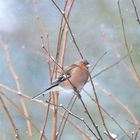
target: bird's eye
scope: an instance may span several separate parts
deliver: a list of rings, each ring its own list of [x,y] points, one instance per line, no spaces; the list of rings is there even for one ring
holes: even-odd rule
[[[90,63],[87,61],[85,61],[84,64],[87,65]]]

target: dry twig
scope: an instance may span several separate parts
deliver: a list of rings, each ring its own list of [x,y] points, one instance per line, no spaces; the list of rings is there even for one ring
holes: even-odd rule
[[[1,96],[0,97],[0,102],[3,108],[10,123],[13,130],[14,134],[16,140],[20,140],[19,133],[18,134],[18,129],[17,129],[15,124],[10,114],[10,113],[7,108]]]

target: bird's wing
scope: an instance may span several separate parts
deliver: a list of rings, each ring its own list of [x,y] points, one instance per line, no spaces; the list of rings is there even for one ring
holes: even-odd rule
[[[78,65],[74,64],[73,64],[70,66],[65,68],[63,72],[61,74],[56,80],[52,82],[51,86],[49,87],[45,90],[33,97],[32,99],[38,98],[39,96],[43,95],[44,92],[48,91],[57,86],[62,82],[71,77],[72,69],[76,67],[78,67]]]
[[[68,76],[71,75],[72,69],[75,69],[73,68],[78,67],[78,65],[74,64],[71,65],[65,68],[63,72],[61,73],[60,77],[64,76],[65,74],[65,76],[68,75]]]
[[[73,68],[77,67],[79,65],[73,64],[70,66],[65,68],[64,70],[58,78],[54,81],[52,83],[50,87],[45,90],[49,90],[52,89],[52,88],[57,86],[62,82],[71,77],[71,73]]]

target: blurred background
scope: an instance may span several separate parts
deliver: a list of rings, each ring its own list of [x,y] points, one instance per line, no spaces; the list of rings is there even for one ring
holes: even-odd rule
[[[31,97],[45,89],[50,85],[48,66],[46,60],[47,55],[41,46],[41,32],[37,22],[33,2],[29,0],[10,0],[4,1],[0,0],[0,36],[1,40],[0,55],[0,84],[1,84],[16,90],[16,84],[9,70],[6,58],[6,54],[4,49],[2,46],[9,49],[11,61],[19,79],[22,92]],[[69,22],[78,45],[84,57],[93,65],[103,53],[108,52],[98,64],[92,73],[92,76],[114,63],[118,61],[127,54],[124,41],[121,22],[117,4],[117,0],[76,0],[72,8]],[[128,58],[126,58],[120,63],[93,79],[95,83],[115,96],[133,112],[136,118],[140,121],[140,113],[139,109],[140,105],[140,85],[135,75],[131,70],[131,64]],[[124,22],[128,46],[132,51],[132,58],[137,71],[140,76],[140,40],[139,42],[140,34],[140,26],[136,20],[135,11],[131,1],[121,1],[120,3]],[[41,19],[49,36],[49,44],[51,51],[51,55],[54,56],[56,50],[58,33],[61,19],[61,15],[50,0],[39,0],[37,4]],[[130,135],[134,128],[132,121],[128,114],[113,100],[98,88],[96,88],[100,103],[110,114],[114,116],[123,127]],[[39,129],[41,130],[45,115],[45,106],[26,100],[26,104],[28,107],[30,117]],[[28,139],[27,132],[27,127],[23,116],[13,108],[7,100],[3,98],[17,126],[21,139],[25,140]],[[0,109],[0,136],[2,140],[11,140],[15,139],[7,118],[2,107]],[[69,34],[67,45],[67,49],[65,57],[65,66],[69,65],[80,59],[80,57],[75,47]],[[99,120],[98,113],[96,105],[86,95],[82,94],[83,99],[98,126],[103,126]],[[62,138],[64,140],[71,140],[72,138],[78,140],[82,139],[81,135],[74,130],[71,126],[67,125],[64,131]],[[121,140],[123,136],[122,131],[105,115],[106,122],[111,132],[117,134]],[[85,118],[88,123],[90,123],[79,101],[77,101],[72,111],[79,116]],[[19,100],[16,95],[3,89],[0,89],[10,98],[21,108]],[[45,133],[50,140],[51,138],[51,132],[52,122],[51,115],[50,113]],[[69,118],[85,131],[88,135],[92,137],[91,133],[87,129],[81,122],[72,117]],[[71,95],[61,94],[59,100],[64,106],[68,102]],[[89,82],[84,88],[93,96],[92,88]],[[136,6],[140,15],[140,0],[135,0]],[[33,135],[35,140],[39,140],[39,134],[33,130]],[[64,6],[64,1],[58,0],[57,3],[62,9]],[[40,100],[45,100],[46,97],[41,97]],[[128,139],[126,136],[124,140]]]

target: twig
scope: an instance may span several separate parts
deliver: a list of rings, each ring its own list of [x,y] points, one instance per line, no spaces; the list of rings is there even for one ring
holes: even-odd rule
[[[65,20],[64,19],[63,15],[62,17],[60,27],[58,38],[56,58],[59,56],[60,56],[59,59],[61,61],[60,64],[63,69],[64,63],[64,59],[67,41],[68,28]],[[66,122],[68,118],[69,114],[68,115],[66,111],[65,111],[63,116],[62,119],[62,120],[58,129],[57,135],[57,139],[58,137],[60,138],[63,132]],[[71,10],[74,2],[73,0],[66,0],[65,3],[64,10],[62,11],[65,11],[66,17],[67,21],[68,20],[70,13]],[[77,100],[73,100],[74,96],[73,94],[73,96],[69,103],[67,107],[68,109],[70,106],[71,110],[73,106],[75,101]],[[61,50],[61,57],[60,54],[60,48]],[[63,70],[60,71],[63,72]],[[63,45],[62,43],[63,40]],[[54,69],[55,71],[55,68]]]
[[[64,129],[69,116],[69,112],[68,112],[65,110],[62,120],[61,124],[59,128],[61,129],[58,131],[57,140],[60,140]],[[73,96],[70,102],[69,103],[67,109],[69,106],[69,111],[71,111],[76,101],[77,97],[78,96]],[[65,118],[65,119],[64,120],[64,118]]]
[[[124,21],[122,16],[120,4],[120,1],[118,0],[118,7],[121,21],[121,23],[123,31],[123,35],[126,51],[127,49],[128,56],[131,63],[133,69],[135,73],[135,75],[136,75],[139,82],[140,85],[140,78],[138,73],[136,69],[131,56],[130,49],[129,49],[126,37],[125,29],[124,25]]]
[[[39,10],[37,5],[37,1],[36,0],[32,0],[32,1],[34,8],[36,19],[37,22],[39,27],[42,34],[41,38],[43,42],[43,43],[47,49],[49,54],[50,51],[49,44],[49,36],[43,23],[40,18]],[[48,57],[47,56],[47,61],[49,68],[50,75],[52,75],[51,70],[52,72],[50,62],[50,58]],[[42,39],[45,38],[44,40]]]
[[[6,94],[1,91],[0,92],[0,93],[3,97],[9,101],[9,102],[15,109],[16,110],[21,114],[24,119],[26,119],[26,117],[23,112],[8,96],[6,96]],[[42,133],[40,131],[32,121],[29,117],[28,119],[32,125],[32,126],[38,133]],[[46,136],[44,134],[43,137],[45,140],[47,140]],[[23,98],[24,98],[24,97],[23,96]]]
[[[133,140],[134,140],[134,132],[131,133],[132,137],[131,135],[132,139]]]
[[[91,138],[83,131],[82,131],[80,127],[74,124],[71,120],[67,120],[66,123],[71,125],[73,127],[83,136],[84,140],[91,140]],[[62,113],[58,112],[58,113],[62,118],[64,115]]]
[[[113,120],[111,121],[115,121],[114,122],[124,133],[127,137],[131,140],[131,138],[127,133],[123,127],[117,122],[115,118],[111,115],[100,105],[100,107],[103,111],[105,113]],[[85,90],[83,88],[83,90],[90,99],[96,103],[95,99]],[[96,86],[96,85],[95,84],[95,86]]]
[[[44,122],[41,133],[40,140],[42,140],[44,135],[47,122],[48,118],[49,111],[50,107],[51,96],[49,96],[49,99],[47,108]]]
[[[53,106],[53,109],[52,120],[53,118],[52,123],[52,140],[56,140],[57,126],[57,117],[58,107],[57,106]],[[55,91],[52,96],[53,96],[53,100],[54,104],[58,105],[58,95]],[[55,95],[55,93],[56,93],[56,94]]]
[[[102,30],[101,30],[103,37],[103,38],[108,45],[108,46],[112,47],[110,48],[114,50],[113,51],[118,59],[120,59],[120,54],[118,50],[117,51],[118,46],[117,48],[116,44],[114,44],[114,41],[110,39],[105,31],[104,27],[105,28],[106,27],[102,26]],[[122,64],[125,68],[130,74],[134,80],[135,80],[138,85],[139,85],[139,80],[138,82],[137,77],[135,73],[134,73],[132,68],[130,69],[126,63],[122,61]],[[131,51],[132,53],[132,50]]]
[[[50,55],[49,40],[49,36],[43,23],[40,19],[40,16],[37,4],[37,1],[36,0],[32,0],[33,6],[34,4],[34,9],[36,16],[36,18],[37,22],[42,34],[41,38],[42,44],[44,44],[45,47],[49,55]],[[41,140],[43,137],[43,136],[45,129],[48,117],[50,105],[48,102],[47,110],[43,126],[41,133],[42,131],[40,138]],[[52,82],[52,73],[50,57],[47,56],[47,61],[49,69],[50,78],[50,82]],[[50,94],[50,98],[51,100],[51,96]]]
[[[91,140],[91,138],[83,131],[82,131],[80,127],[76,125],[71,121],[68,119],[66,122],[66,123],[71,125],[73,127],[83,136],[84,140]],[[63,113],[58,112],[59,115],[63,118],[64,117]],[[58,106],[61,107],[61,105]],[[66,109],[65,112],[67,112]]]
[[[91,140],[93,139],[89,136],[88,135],[85,131],[81,130],[80,126],[79,125],[75,125],[72,121],[68,120],[67,123],[69,124],[74,128],[80,133],[81,136],[82,134],[83,139],[86,140]]]
[[[121,62],[123,62],[121,61],[128,57],[128,55],[126,55],[121,58],[116,62],[103,69],[99,72],[93,76],[92,75],[92,79],[98,76],[103,73],[112,68]]]
[[[11,92],[15,93],[19,96],[22,96],[20,97],[30,100],[32,99],[31,98],[22,93],[20,94],[19,95],[18,91],[16,91],[5,86],[1,85],[0,84],[0,88],[2,88],[6,89]],[[54,109],[52,107],[54,106],[61,107],[61,106],[53,104],[54,103],[50,103],[49,101],[42,102],[44,101],[39,100],[35,99],[37,100],[31,100],[33,101],[37,103],[41,104],[46,107],[49,105],[51,105],[51,109]],[[10,102],[20,113],[22,113],[19,108],[15,105],[16,104],[12,102],[12,104],[11,102],[10,100]],[[35,126],[35,129],[37,129],[37,131],[41,134],[42,134],[41,131],[39,131],[32,122],[30,119],[29,120],[31,123],[34,128]],[[46,140],[48,139],[44,136],[46,135],[43,135],[44,139]],[[61,115],[63,119],[64,116],[65,115]],[[71,122],[69,120],[66,121]],[[3,94],[2,94],[3,96],[5,95]],[[7,97],[6,98],[7,100]],[[23,115],[24,117],[24,114]]]
[[[0,88],[6,89],[7,90],[13,93],[14,93],[22,98],[24,98],[29,100],[33,99],[32,98],[22,93],[19,93],[19,92],[8,87],[4,85],[0,84]],[[49,103],[51,105],[51,109],[53,109],[52,106],[53,108],[54,104],[46,102],[44,102],[40,100],[35,99],[31,101],[44,105],[45,106],[47,106]],[[58,107],[60,106],[56,105],[54,105]],[[97,128],[98,130],[98,126],[96,126]]]
[[[71,115],[78,119],[79,120],[83,122],[90,131],[90,133],[91,131],[93,135],[98,139],[98,138],[91,128],[89,126],[85,121],[84,118],[80,118],[80,117],[74,114],[69,110],[67,109],[62,105],[60,106],[65,110]]]
[[[64,18],[65,21],[67,25],[70,32],[70,34],[74,43],[76,48],[78,51],[81,58],[83,59],[83,56],[77,44],[75,39],[74,34],[73,34],[69,24],[66,17],[65,18],[65,13],[61,10],[54,0],[51,0],[55,6]]]
[[[90,127],[85,121],[84,119],[79,117],[71,112],[71,110],[73,106],[74,102],[75,104],[76,98],[74,98],[74,101],[72,105],[69,110],[62,105],[63,104],[58,105],[51,103],[50,104],[55,106],[60,107],[65,110],[65,114],[68,113],[67,116],[65,115],[66,116],[62,115],[62,119],[66,118],[65,119],[65,124],[68,120],[68,116],[69,114],[76,118],[84,123],[84,124],[89,130],[97,139],[101,139],[99,138],[98,138],[91,128]],[[64,127],[59,129],[63,129],[61,131],[57,133],[58,135],[57,134],[57,139],[60,140],[60,138],[61,138]],[[76,95],[75,97],[77,97]]]
[[[96,63],[95,63],[90,71],[90,75],[94,69],[97,65],[107,53],[108,52],[104,52],[97,60]]]
[[[9,49],[7,48],[3,45],[4,51],[5,49],[7,63],[12,76],[13,76],[13,78],[16,84],[17,88],[18,91],[21,92],[20,83],[19,84],[19,79],[13,66],[11,62]],[[23,98],[20,98],[21,106],[22,104],[23,111],[26,117],[26,122],[28,130],[29,139],[33,140],[32,133],[32,127],[30,123],[27,118],[29,118],[29,115],[28,110],[26,106]]]
[[[68,30],[68,27],[65,21],[66,20],[63,20],[64,24],[63,25],[62,31],[63,37],[63,44],[61,54],[61,59],[60,57],[61,62],[61,66],[64,66],[64,60],[65,52],[67,45]],[[67,0],[67,3],[65,3],[69,5],[66,7],[66,4],[64,10],[65,11],[67,20],[69,20],[69,16],[73,5],[74,4],[74,0]]]
[[[94,94],[95,98],[99,112],[99,116],[100,115],[103,126],[105,129],[108,135],[111,140],[113,140],[115,139],[111,136],[107,127],[102,113],[99,102],[96,91],[94,84],[92,80],[92,78],[89,72],[90,81],[94,92]]]
[[[118,98],[114,96],[105,89],[100,86],[97,84],[96,83],[96,88],[97,88],[110,97],[122,108],[125,110],[134,122],[136,125],[140,123],[139,122],[135,116],[129,108],[121,102]]]
[[[66,110],[63,114],[61,122],[58,128],[57,134],[57,138],[59,134],[63,132],[61,132],[62,130],[63,129],[64,129],[66,122],[67,118],[68,120],[68,115]],[[76,98],[75,95],[73,95],[69,102],[67,106],[67,109],[71,110],[73,106],[72,107],[72,103],[74,106],[74,101],[76,101],[77,96]],[[74,99],[74,98],[75,98],[76,99]]]
[[[0,97],[0,102],[2,106],[3,107],[7,117],[10,123],[13,130],[14,134],[16,140],[20,140],[19,133],[18,134],[18,129],[17,129],[15,124],[6,106],[1,96]]]
[[[134,140],[136,140],[138,136],[138,134],[140,133],[136,132]]]
[[[68,33],[68,29],[66,25],[64,31],[64,39],[62,40],[64,40],[62,48],[62,52],[60,60],[62,61],[60,63],[63,68],[64,65],[64,59],[65,61],[64,57],[65,59],[65,55],[67,44],[67,39],[68,35],[67,37]]]
[[[131,0],[135,11],[136,16],[136,20],[140,26],[140,21],[137,8],[135,3],[134,0]]]
[[[85,121],[84,119],[79,117],[71,112],[71,110],[75,102],[76,101],[77,97],[78,96],[74,96],[72,97],[76,97],[76,98],[72,98],[71,101],[72,103],[70,104],[71,106],[70,105],[68,110],[68,106],[66,109],[62,104],[58,105],[53,103],[48,102],[50,101],[45,101],[51,105],[58,107],[59,107],[65,110],[64,114],[67,114],[65,115],[60,115],[62,116],[62,120],[64,120],[65,117],[65,121],[63,127],[62,125],[62,129],[60,126],[58,130],[59,130],[57,133],[57,139],[60,140],[60,139],[62,135],[63,130],[66,122],[67,122],[68,118],[68,116],[69,114],[73,116],[84,123],[85,125],[97,139],[101,139],[100,138],[96,136],[96,135],[93,131]],[[96,127],[98,127],[97,125]],[[73,99],[73,102],[72,101]]]
[[[56,53],[55,57],[56,61],[60,56],[61,49],[63,49],[65,48],[62,48],[62,44],[63,36],[64,35],[65,39],[64,40],[64,44],[66,44],[67,32],[65,32],[65,35],[64,32],[65,28],[66,30],[66,23],[63,16],[62,15],[61,24],[60,22],[60,27],[58,37]],[[66,13],[66,17],[68,20],[69,16],[69,13],[71,9],[73,4],[73,0],[72,1],[72,3],[70,3],[70,10],[69,8],[68,13]],[[70,0],[66,0],[65,3],[64,10],[62,10],[66,12],[66,10],[68,5],[68,1]],[[56,70],[57,72],[57,66],[58,65],[54,64],[53,75]],[[61,59],[59,60],[64,61],[64,58],[63,60],[61,56]],[[61,65],[63,68],[62,62]],[[62,54],[64,51],[62,50]],[[61,55],[64,56],[64,54]]]
[[[79,93],[79,98],[84,108],[87,115],[91,121],[93,125],[99,136],[97,139],[102,140],[103,140],[103,139],[97,125],[96,125],[91,116],[85,104],[84,105],[84,101],[82,99],[81,95]]]
[[[60,64],[63,69],[64,55],[66,46],[67,32],[65,32],[63,31],[67,28],[66,24],[66,20],[65,22],[63,15],[62,17],[60,27],[58,38],[57,48],[56,52],[56,56],[55,59],[58,64],[58,59],[59,60],[61,61],[61,64]],[[64,11],[67,12],[65,11],[67,8],[68,6],[67,14],[66,12],[66,17],[64,18],[68,19],[69,18],[69,14],[71,10],[73,4],[73,0],[69,2],[69,0],[66,0],[65,2]],[[57,72],[58,65],[55,64],[57,63],[54,63],[53,76],[54,80],[55,78],[56,80]],[[65,33],[64,36],[65,37],[64,40],[64,47],[62,48],[61,45],[62,43],[63,33]],[[62,131],[58,130],[61,132],[60,134],[60,138],[61,137],[61,133],[62,134],[65,124],[66,121],[64,121],[64,124],[61,130],[62,130]],[[62,49],[62,55],[61,56],[62,56],[60,59],[60,53],[61,47]],[[53,95],[56,96],[57,102],[58,100],[57,95]],[[61,71],[63,72],[62,68]],[[68,119],[68,114],[67,117]]]
[[[44,122],[41,133],[40,140],[42,140],[45,132],[45,130],[47,123],[49,113],[50,105],[51,97],[51,93],[49,96],[49,100],[47,108]],[[42,45],[43,43],[46,47],[49,54],[50,56],[49,42],[48,36],[47,34],[47,39],[45,34],[43,29],[42,32],[43,34],[44,32],[43,36],[41,36]],[[47,57],[47,60],[49,61],[47,61],[49,69],[50,79],[50,83],[52,83],[52,79],[51,74],[52,76],[51,62],[50,64],[51,60],[50,62],[50,57]],[[45,41],[44,39],[45,36]]]
[[[132,139],[122,126],[119,124],[113,116],[111,116],[112,119],[118,126],[127,137],[131,140],[132,140]]]

